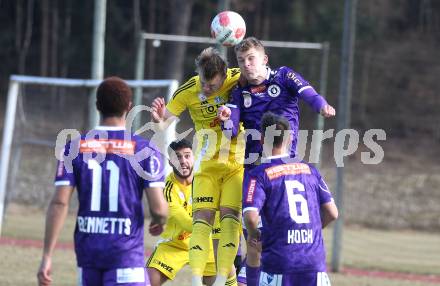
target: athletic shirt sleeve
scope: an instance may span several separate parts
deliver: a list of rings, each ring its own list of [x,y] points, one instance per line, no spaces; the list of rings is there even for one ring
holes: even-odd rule
[[[167,110],[173,114],[173,115],[178,116],[186,109],[188,105],[186,99],[189,98],[188,94],[196,84],[199,76],[195,76],[190,79],[185,83],[178,88],[174,93],[171,99],[167,104],[166,106]]]
[[[73,160],[68,163],[64,159],[69,157],[70,152],[73,152],[77,141],[74,142],[68,142],[62,150],[60,155],[61,159],[57,161],[57,165],[55,178],[54,185],[57,186],[70,186],[75,187],[76,183],[74,174],[73,169]]]
[[[281,69],[283,80],[290,92],[294,94],[305,101],[315,112],[319,113],[320,111],[327,103],[325,99],[317,93],[315,89],[298,73],[287,67],[282,67]]]

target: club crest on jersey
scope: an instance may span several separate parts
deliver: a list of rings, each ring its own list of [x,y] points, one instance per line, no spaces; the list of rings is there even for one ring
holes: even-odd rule
[[[146,172],[152,177],[156,177],[160,173],[161,165],[159,158],[158,159],[155,155],[151,155],[149,159],[149,169],[151,170]]]
[[[252,98],[250,93],[246,92],[247,93],[243,93],[243,97],[244,103],[243,101],[244,107],[249,108],[252,104]]]
[[[268,93],[270,97],[277,97],[279,96],[281,92],[281,89],[278,85],[274,84],[273,84],[268,87]]]
[[[218,97],[215,97],[214,102],[215,100],[215,103],[219,104],[223,102],[222,98],[220,96],[216,96]]]
[[[202,102],[207,100],[207,98],[204,94],[200,93],[198,96],[200,101],[202,101]]]

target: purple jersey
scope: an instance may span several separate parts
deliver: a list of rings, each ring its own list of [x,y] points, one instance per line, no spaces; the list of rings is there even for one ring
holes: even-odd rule
[[[318,272],[325,271],[325,249],[322,236],[322,225],[320,215],[320,209],[321,205],[332,201],[332,197],[324,181],[317,170],[312,166],[303,162],[293,163],[284,163],[282,157],[278,156],[269,158],[271,162],[262,164],[251,170],[244,183],[243,204],[243,212],[251,210],[259,211],[263,223],[262,234],[262,271],[269,273],[282,274],[308,272]]]
[[[239,122],[243,123],[245,130],[253,129],[260,131],[261,120],[264,113],[270,111],[286,118],[290,124],[290,128],[293,132],[291,150],[291,158],[295,157],[297,141],[299,121],[299,110],[298,101],[300,98],[307,102],[313,109],[314,111],[319,112],[327,103],[323,97],[318,94],[312,86],[297,73],[288,67],[281,67],[272,71],[268,67],[267,78],[259,85],[250,85],[242,88],[238,87],[233,91],[230,102],[227,106],[230,107],[232,112],[231,117],[232,123],[227,126],[222,125],[223,129],[232,129],[232,137],[238,133]],[[261,155],[262,147],[260,140],[249,136],[246,141],[246,159],[252,153]]]
[[[78,194],[79,206],[74,237],[78,266],[82,267],[107,269],[111,268],[132,267],[144,267],[144,213],[142,201],[143,189],[151,187],[164,187],[163,165],[160,153],[144,138],[127,133],[128,138],[124,138],[124,129],[116,127],[98,127],[86,135],[74,140],[67,144],[64,153],[64,160],[59,160],[55,182],[56,186],[66,185],[76,187]],[[71,162],[71,169],[67,161],[69,154],[74,154],[79,153]]]

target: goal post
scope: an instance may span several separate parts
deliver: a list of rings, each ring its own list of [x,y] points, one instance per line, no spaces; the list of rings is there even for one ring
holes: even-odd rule
[[[10,162],[14,160],[10,156],[13,144],[16,123],[17,111],[22,95],[22,90],[27,86],[36,86],[74,88],[85,88],[89,90],[95,89],[103,81],[88,79],[76,79],[58,78],[27,76],[13,75],[10,77],[5,116],[1,151],[0,174],[0,237],[2,233],[3,218],[5,211],[5,198],[8,185],[8,180],[10,168]],[[148,88],[165,89],[166,97],[168,101],[178,86],[177,80],[126,80],[128,85],[137,91],[137,95],[136,104],[146,104],[141,100],[143,90]],[[30,138],[25,138],[26,134],[20,134],[22,137],[18,139],[21,143],[30,144],[53,148],[55,144],[51,144],[53,138],[50,140]],[[161,150],[162,154],[166,154],[166,144],[171,142],[175,137],[175,122],[165,131],[164,146],[158,146]],[[83,103],[87,105],[93,103],[93,106],[88,106],[88,110],[89,114],[95,110],[94,101],[84,100]],[[44,121],[44,115],[41,115],[41,120]],[[140,114],[134,119],[139,122],[138,118]],[[83,97],[86,99],[89,93]],[[83,116],[79,112],[78,117]],[[76,111],[71,110],[72,113]]]

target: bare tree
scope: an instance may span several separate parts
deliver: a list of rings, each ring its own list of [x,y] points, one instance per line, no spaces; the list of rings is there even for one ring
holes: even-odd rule
[[[34,4],[34,0],[28,0],[26,10],[26,25],[23,39],[21,36],[22,34],[22,27],[23,15],[21,5],[22,7],[22,1],[17,1],[16,8],[17,6],[16,30],[16,49],[17,47],[19,57],[18,62],[18,72],[21,74],[25,74],[26,60],[31,40],[33,29],[33,20]]]
[[[156,27],[155,23],[156,17],[156,2],[155,0],[152,0],[148,1],[148,18],[147,31],[151,33],[155,31],[155,27]],[[155,68],[154,70],[155,65],[152,63],[154,63],[155,55],[155,48],[150,46],[148,48],[148,55],[147,53],[148,60],[149,66],[148,64],[148,69],[147,74],[148,78],[153,78],[154,76]]]
[[[50,72],[51,76],[52,76],[56,77],[58,72],[58,42],[59,20],[59,16],[58,1],[53,1],[52,6],[52,22],[51,29],[52,27],[51,38],[51,58],[50,63],[51,61]]]
[[[41,3],[41,17],[42,21],[41,30],[40,53],[40,75],[43,76],[47,76],[48,65],[49,33],[50,35],[49,28],[49,19],[50,15],[49,10],[49,0],[42,0]]]
[[[70,46],[69,44],[71,39],[71,35],[72,9],[72,1],[68,0],[70,1],[63,1],[66,5],[64,12],[63,30],[62,37],[61,45],[62,47],[61,51],[62,55],[61,58],[62,58],[60,66],[60,76],[63,77],[67,77],[69,68],[70,52]]]
[[[171,0],[170,5],[171,11],[169,19],[170,30],[171,34],[186,35],[188,32],[192,12],[193,0],[181,1],[183,0]],[[166,66],[166,78],[176,79],[181,81],[183,77],[183,68],[184,58],[186,50],[186,43],[178,43],[172,42],[168,51]]]

